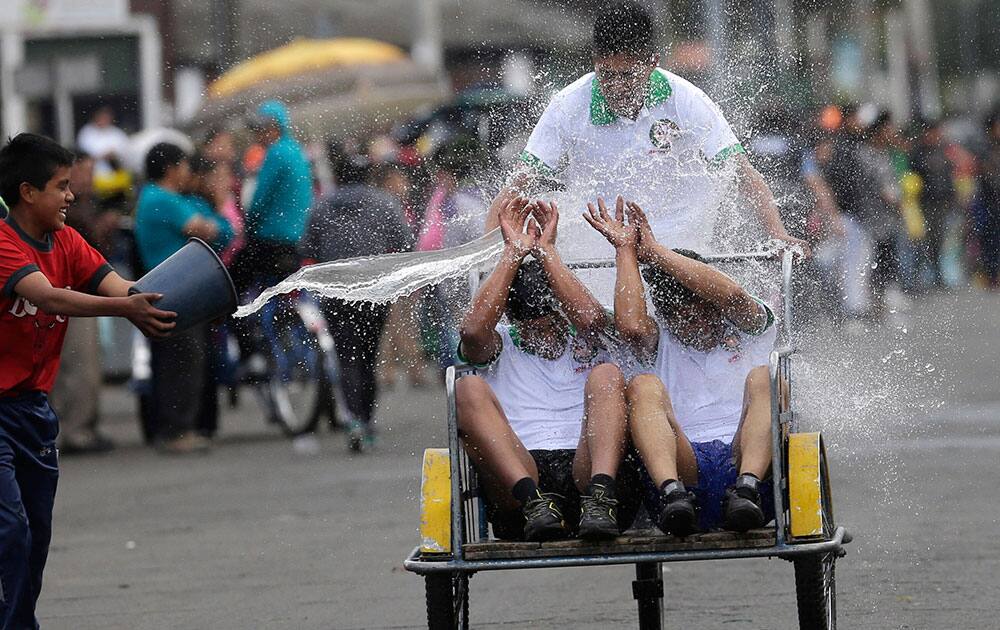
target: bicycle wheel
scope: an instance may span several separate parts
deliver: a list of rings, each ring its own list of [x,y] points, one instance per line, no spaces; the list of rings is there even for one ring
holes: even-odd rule
[[[329,357],[316,336],[305,326],[293,305],[275,310],[273,317],[265,317],[264,332],[270,344],[268,379],[265,388],[271,420],[277,424],[287,436],[292,437],[315,431],[321,417],[333,411],[333,390],[329,375]]]

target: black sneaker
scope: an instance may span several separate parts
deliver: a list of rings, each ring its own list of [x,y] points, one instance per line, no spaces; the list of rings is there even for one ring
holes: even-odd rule
[[[523,506],[522,511],[525,518],[524,533],[525,540],[533,542],[542,542],[565,537],[567,533],[562,513],[556,501],[564,499],[560,494],[537,492],[537,496],[531,499]]]
[[[685,488],[682,482],[677,481],[670,484],[662,491],[661,500],[663,506],[658,519],[657,524],[660,530],[667,534],[671,534],[678,537],[685,537],[697,531],[697,516],[694,503],[694,495]]]
[[[723,504],[724,526],[726,530],[742,532],[761,527],[765,524],[765,518],[758,489],[759,480],[749,475],[740,475],[737,479],[735,484],[727,489]]]
[[[607,494],[605,486],[594,484],[590,494],[581,494],[580,499],[580,508],[579,537],[588,540],[605,540],[617,537],[620,533],[617,520],[617,509],[618,501]]]

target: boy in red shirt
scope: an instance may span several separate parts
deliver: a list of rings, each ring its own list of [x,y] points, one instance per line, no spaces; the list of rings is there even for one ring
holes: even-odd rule
[[[34,613],[51,535],[51,520],[58,473],[55,443],[59,425],[46,397],[55,379],[68,316],[121,316],[130,319],[146,336],[163,336],[169,333],[175,313],[159,310],[151,304],[161,296],[154,294],[127,295],[132,283],[119,277],[106,262],[74,229],[65,226],[66,215],[74,198],[68,182],[74,155],[47,137],[22,132],[0,150],[0,196],[9,210],[0,223],[0,628],[38,628]]]

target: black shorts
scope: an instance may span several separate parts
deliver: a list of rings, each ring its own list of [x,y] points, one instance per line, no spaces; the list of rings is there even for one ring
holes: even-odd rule
[[[574,448],[553,450],[533,450],[529,451],[536,464],[539,476],[539,489],[543,492],[553,492],[565,497],[559,505],[567,527],[573,536],[578,528],[580,513],[580,495],[573,478]],[[616,477],[616,498],[618,502],[618,522],[620,531],[624,532],[630,527],[642,502],[642,487],[637,472],[638,455],[631,448],[625,455]],[[497,506],[484,496],[487,517],[493,528],[494,537],[503,540],[522,540],[525,520],[521,511],[504,509]]]

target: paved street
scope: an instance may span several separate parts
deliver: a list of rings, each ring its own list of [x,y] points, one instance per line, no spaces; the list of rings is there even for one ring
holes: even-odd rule
[[[444,445],[444,402],[439,389],[388,391],[380,408],[381,450],[369,457],[349,457],[341,434],[322,434],[319,455],[301,455],[260,418],[248,395],[239,409],[226,412],[220,443],[210,456],[166,458],[141,446],[130,394],[117,386],[104,392],[108,431],[124,446],[109,456],[64,458],[52,549],[39,611],[43,628],[83,630],[90,628],[417,628],[424,622],[423,580],[402,570],[401,561],[416,543],[419,460],[423,447]],[[838,605],[842,628],[997,628],[996,604],[1000,599],[1000,546],[996,545],[1000,499],[996,471],[1000,442],[1000,332],[996,325],[1000,296],[969,292],[930,297],[889,325],[846,338],[824,330],[804,340],[795,364],[795,396],[807,423],[822,427],[831,452],[838,520],[856,535],[847,555],[838,565]],[[471,581],[473,627],[603,628],[636,626],[629,567],[482,573]],[[669,565],[665,571],[670,627],[736,630],[795,627],[792,565],[778,559]]]

